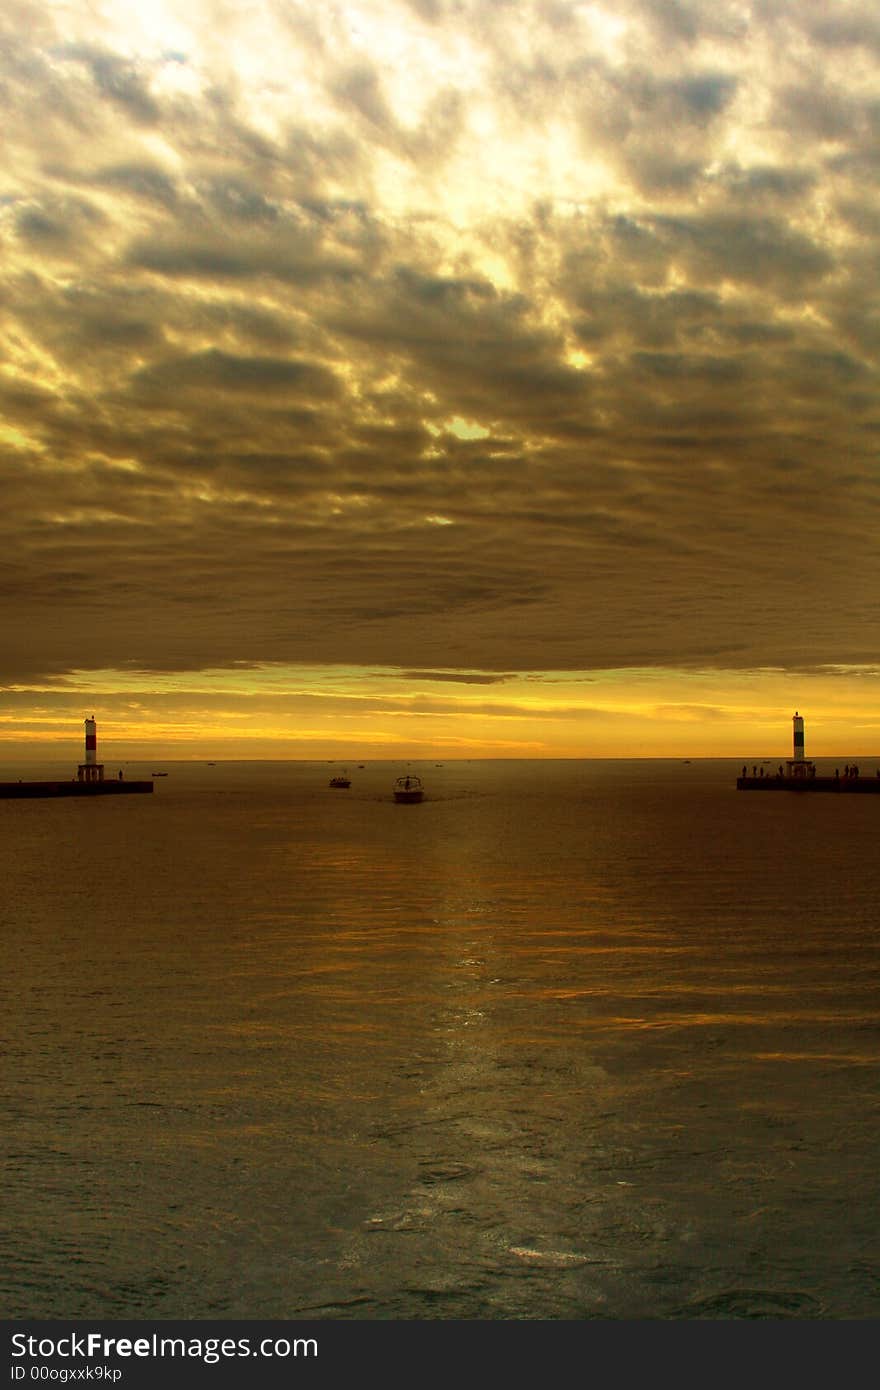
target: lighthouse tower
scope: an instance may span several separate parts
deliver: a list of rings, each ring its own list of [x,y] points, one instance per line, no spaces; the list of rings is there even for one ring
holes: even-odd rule
[[[81,782],[102,782],[104,778],[104,765],[97,762],[96,722],[93,715],[85,719],[85,761],[79,765],[77,780]]]
[[[787,775],[791,778],[803,778],[815,776],[815,768],[812,762],[805,759],[804,748],[804,720],[797,710],[793,717],[793,757],[787,761]]]

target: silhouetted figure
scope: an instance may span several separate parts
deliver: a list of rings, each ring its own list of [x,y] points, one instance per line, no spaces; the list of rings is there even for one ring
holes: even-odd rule
[[[757,766],[753,764],[752,773],[753,778],[757,776]]]
[[[840,774],[839,768],[835,768],[835,778],[839,780]]]
[[[744,779],[747,775],[747,766],[743,764],[742,772],[742,776]],[[878,770],[878,776],[880,776],[880,770]]]
[[[121,769],[118,772],[118,780],[121,781],[123,780],[123,773]]]

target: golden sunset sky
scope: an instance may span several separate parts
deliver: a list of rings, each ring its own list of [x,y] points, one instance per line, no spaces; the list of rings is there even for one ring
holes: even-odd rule
[[[870,0],[262,0],[6,0],[0,11],[3,156],[0,172],[0,453],[3,479],[0,758],[80,747],[83,716],[94,713],[107,757],[787,756],[794,708],[807,718],[807,756],[880,753],[880,507],[878,357],[880,342],[880,12]]]

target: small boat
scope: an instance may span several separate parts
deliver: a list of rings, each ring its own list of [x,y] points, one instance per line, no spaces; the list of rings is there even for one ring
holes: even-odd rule
[[[394,785],[394,800],[399,803],[414,803],[422,801],[424,793],[420,778],[412,774],[408,774],[397,779]]]
[[[351,779],[346,775],[336,775],[330,779],[329,786],[335,788],[349,788],[351,785]]]
[[[151,775],[155,778],[156,777],[164,777],[168,775],[168,773],[164,771],[153,771]]]

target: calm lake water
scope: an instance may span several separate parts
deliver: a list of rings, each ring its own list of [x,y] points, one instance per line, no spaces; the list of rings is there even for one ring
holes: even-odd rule
[[[880,798],[737,794],[738,763],[724,761],[388,763],[349,764],[350,790],[329,789],[330,763],[169,763],[152,796],[0,804],[4,934],[3,1233],[0,1314],[7,1318],[549,1319],[878,1318],[880,1305]],[[424,777],[426,801],[395,806],[390,785],[406,769]],[[70,776],[67,765],[15,769],[14,776]],[[125,764],[127,777],[150,776],[150,765]]]

